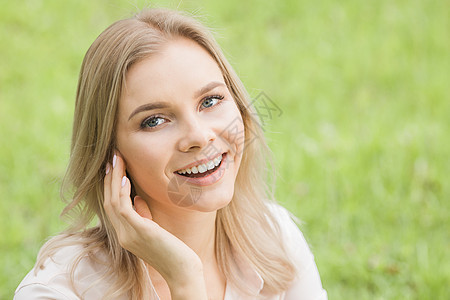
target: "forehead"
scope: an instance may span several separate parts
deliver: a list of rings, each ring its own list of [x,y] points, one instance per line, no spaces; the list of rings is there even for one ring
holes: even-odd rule
[[[189,97],[200,88],[212,81],[224,82],[222,73],[216,62],[206,50],[195,42],[184,38],[179,38],[167,42],[157,53],[133,65],[127,73],[122,98],[127,99],[127,102],[143,98],[168,101],[168,99],[180,97]]]

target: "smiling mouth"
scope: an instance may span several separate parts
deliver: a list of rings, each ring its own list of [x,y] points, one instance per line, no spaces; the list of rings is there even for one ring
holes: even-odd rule
[[[198,178],[205,177],[213,173],[219,169],[223,162],[226,157],[226,153],[224,153],[216,158],[203,164],[189,168],[177,171],[175,173],[182,176],[192,178]]]

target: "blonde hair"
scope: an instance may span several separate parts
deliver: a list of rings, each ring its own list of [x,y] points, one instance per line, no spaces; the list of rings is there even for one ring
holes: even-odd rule
[[[234,195],[230,204],[218,211],[216,222],[216,241],[215,250],[219,266],[229,282],[245,292],[246,288],[234,263],[236,253],[250,264],[263,278],[265,292],[278,293],[286,290],[295,276],[295,269],[284,248],[279,227],[267,203],[272,201],[273,197],[267,184],[267,160],[268,148],[264,140],[262,131],[249,104],[249,97],[243,85],[225,58],[210,32],[196,20],[179,12],[165,9],[147,9],[132,18],[118,21],[111,25],[96,39],[87,52],[82,64],[77,92],[70,159],[62,190],[63,195],[72,190],[72,197],[62,214],[73,217],[72,224],[66,231],[50,240],[39,253],[36,270],[43,266],[46,259],[54,254],[59,247],[82,243],[83,248],[72,265],[71,277],[73,281],[76,266],[83,257],[90,256],[100,250],[106,252],[110,262],[102,279],[110,279],[113,283],[106,298],[111,298],[126,294],[132,299],[149,298],[149,281],[144,262],[120,246],[116,234],[105,213],[103,206],[103,181],[106,163],[111,160],[115,146],[115,130],[119,100],[127,72],[130,66],[158,51],[164,43],[173,38],[182,37],[193,40],[205,49],[217,63],[222,72],[225,81],[241,113],[245,128],[246,144],[236,181]],[[89,226],[96,216],[100,220],[97,226]]]

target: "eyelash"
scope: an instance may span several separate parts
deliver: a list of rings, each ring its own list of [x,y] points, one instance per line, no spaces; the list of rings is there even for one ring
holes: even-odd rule
[[[155,126],[151,127],[147,126],[147,123],[150,121],[157,119],[166,119],[161,115],[153,115],[143,120],[140,126],[142,130],[143,129],[146,129],[151,130],[157,127],[157,126],[161,124],[159,124]]]
[[[207,109],[211,107],[216,106],[221,104],[223,99],[224,99],[224,96],[220,95],[211,95],[213,96],[208,96],[202,99],[200,106],[206,101],[208,100],[217,99],[218,101],[215,105],[201,109],[204,110],[202,109]]]
[[[156,114],[158,115],[153,115],[143,120],[140,126],[142,130],[143,129],[151,130],[159,126],[161,124],[158,124],[152,127],[148,127],[147,124],[149,121],[157,119],[166,119],[161,115],[160,115]],[[222,100],[224,99],[224,96],[220,95],[211,95],[213,96],[208,96],[202,99],[200,106],[206,101],[215,99],[218,100],[214,105],[200,109],[201,111],[205,109],[207,109],[218,106],[218,105],[222,104]],[[165,123],[164,121],[162,124]]]

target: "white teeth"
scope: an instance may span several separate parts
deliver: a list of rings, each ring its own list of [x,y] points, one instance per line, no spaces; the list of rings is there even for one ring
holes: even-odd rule
[[[207,162],[207,163],[192,167],[192,168],[183,169],[179,171],[177,171],[177,173],[182,174],[189,174],[194,173],[192,174],[203,173],[207,171],[207,170],[211,170],[218,166],[222,160],[222,155],[219,156],[212,160]]]
[[[202,173],[206,172],[208,169],[205,164],[201,164],[203,165],[199,165],[198,168],[199,172]]]

